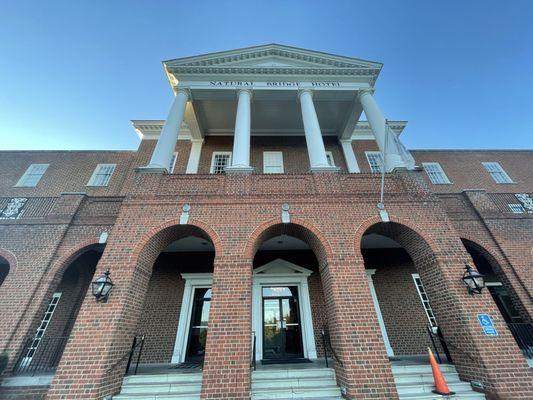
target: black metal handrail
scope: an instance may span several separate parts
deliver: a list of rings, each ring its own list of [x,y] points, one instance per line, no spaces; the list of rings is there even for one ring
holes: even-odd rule
[[[533,323],[508,323],[508,326],[515,339],[515,340],[526,358],[533,358]]]
[[[435,341],[436,338],[439,342],[441,347],[445,354],[448,363],[453,363],[453,361],[446,342],[439,327],[435,328],[429,325],[426,327],[431,341],[439,364],[442,364],[442,360],[440,354],[439,349]]]
[[[35,336],[26,340],[22,350],[12,371],[12,375],[30,375],[34,376],[37,373],[50,373],[55,371],[59,363],[62,353],[70,336],[53,337],[41,336]]]
[[[106,370],[107,373],[111,372],[112,370],[120,364],[128,357],[128,361],[126,367],[125,374],[128,375],[130,368],[135,352],[137,348],[139,349],[137,357],[135,369],[133,374],[136,375],[143,348],[145,340],[145,336],[143,335],[141,336],[136,336],[133,338],[132,345],[129,351],[125,353],[122,357]]]
[[[250,367],[253,368],[254,372],[256,369],[256,335],[255,331],[252,331],[252,349],[251,362]]]
[[[337,355],[331,343],[329,332],[325,328],[321,330],[322,343],[323,343],[324,352],[326,367],[329,367],[328,358],[328,346],[331,351],[331,353],[334,359],[338,362],[340,366],[344,366],[342,362]]]

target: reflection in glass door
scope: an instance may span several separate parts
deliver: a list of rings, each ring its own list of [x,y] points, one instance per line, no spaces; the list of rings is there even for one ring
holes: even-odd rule
[[[263,358],[268,359],[281,360],[299,358],[303,357],[303,351],[298,301],[298,292],[296,286],[284,286],[282,287],[263,287],[262,291],[263,303]]]
[[[186,361],[198,362],[203,360],[205,353],[205,348],[209,316],[211,296],[211,288],[195,288],[194,295],[189,332],[189,336],[186,355]]]

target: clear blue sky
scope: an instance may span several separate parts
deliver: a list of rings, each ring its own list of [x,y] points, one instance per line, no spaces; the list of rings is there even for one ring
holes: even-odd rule
[[[173,96],[161,66],[162,60],[273,42],[383,62],[384,66],[377,85],[377,101],[389,119],[409,120],[403,139],[408,148],[533,148],[533,0],[465,1],[334,1],[221,1],[95,1],[46,1],[2,0],[0,10],[0,149],[135,149],[139,142],[130,125],[130,119],[165,119]]]

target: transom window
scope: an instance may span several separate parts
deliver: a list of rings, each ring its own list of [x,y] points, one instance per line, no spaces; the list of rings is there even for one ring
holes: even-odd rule
[[[213,152],[210,172],[213,174],[222,174],[225,172],[225,168],[230,165],[231,161],[232,153],[230,152]]]
[[[87,185],[88,186],[107,186],[115,169],[116,164],[98,164],[93,173]]]
[[[332,151],[326,151],[326,156],[329,166],[330,166],[334,167],[335,165]]]
[[[496,183],[501,184],[509,183],[513,183],[512,179],[509,176],[504,170],[498,162],[482,162],[483,165],[487,172],[489,173]]]
[[[423,167],[427,174],[430,180],[434,184],[449,184],[451,183],[441,166],[438,162],[430,162],[426,163],[422,163]]]
[[[413,279],[416,287],[424,309],[427,317],[430,323],[431,327],[436,327],[438,326],[433,312],[425,289],[420,278],[419,274],[412,274]]]
[[[383,163],[383,159],[381,153],[378,151],[366,151],[365,154],[372,173],[381,173],[382,171]]]
[[[18,187],[35,187],[38,183],[46,171],[50,164],[31,164],[19,180],[16,185]]]
[[[283,157],[283,153],[280,151],[264,151],[263,154],[263,173],[268,174],[278,174],[284,172]]]

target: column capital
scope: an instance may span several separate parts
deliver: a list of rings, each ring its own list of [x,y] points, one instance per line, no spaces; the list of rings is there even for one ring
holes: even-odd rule
[[[310,95],[312,98],[314,93],[312,89],[308,88],[303,88],[298,90],[298,99],[300,99],[302,95],[306,93],[310,94]]]
[[[183,94],[187,97],[187,101],[191,100],[192,99],[192,95],[189,87],[176,87],[175,89],[175,93],[176,97],[178,94]]]
[[[375,91],[375,89],[373,88],[362,88],[364,89],[359,89],[357,95],[358,99],[360,99],[364,94],[368,94],[373,95]]]
[[[237,99],[240,95],[242,91],[243,92],[248,93],[251,99],[253,99],[253,90],[249,88],[241,87],[242,88],[237,88],[236,92],[237,96]]]

